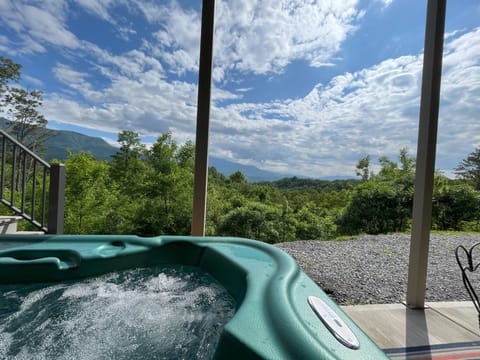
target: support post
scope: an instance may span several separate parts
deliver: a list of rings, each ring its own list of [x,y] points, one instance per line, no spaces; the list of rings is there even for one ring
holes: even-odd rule
[[[64,224],[64,199],[65,195],[66,173],[65,164],[56,164],[51,166],[50,171],[49,202],[48,211],[48,234],[63,234]]]
[[[446,0],[428,0],[424,52],[422,85],[417,152],[412,228],[408,274],[407,297],[407,305],[412,308],[424,309],[425,304],[425,296],[427,272],[429,241],[432,212],[432,202],[437,134],[442,62],[446,4]]]
[[[208,177],[208,151],[211,89],[212,60],[213,54],[214,16],[215,0],[203,0],[202,9],[202,19],[199,70],[197,112],[196,139],[194,185],[194,192],[191,234],[195,236],[205,236],[205,231],[206,209]]]

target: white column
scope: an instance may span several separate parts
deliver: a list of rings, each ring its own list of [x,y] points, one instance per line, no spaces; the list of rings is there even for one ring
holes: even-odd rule
[[[424,309],[427,272],[429,241],[431,222],[432,201],[437,135],[441,77],[446,5],[446,0],[428,0],[425,39],[422,86],[416,166],[415,186],[414,195],[412,232],[410,250],[407,293],[407,306],[414,308]]]
[[[212,59],[213,47],[214,21],[214,16],[215,0],[203,0],[202,11],[202,20],[200,52],[198,90],[197,111],[196,142],[194,184],[194,192],[191,234],[197,236],[203,236],[205,232],[206,206],[208,177],[208,153],[209,131],[211,87]]]

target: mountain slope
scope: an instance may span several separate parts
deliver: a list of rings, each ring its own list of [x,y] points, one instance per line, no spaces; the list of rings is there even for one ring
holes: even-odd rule
[[[68,153],[90,152],[96,159],[103,160],[109,160],[119,149],[111,145],[101,138],[85,135],[77,132],[64,130],[53,130],[49,129],[51,136],[46,140],[47,152],[45,158],[46,162],[55,159],[62,161],[68,158]],[[243,165],[230,161],[214,157],[209,157],[209,166],[213,166],[221,173],[228,176],[237,171],[241,171],[250,182],[269,181],[274,181],[286,177],[294,176],[290,174],[280,174],[262,170],[250,165]],[[0,126],[5,129],[6,127],[6,119],[0,117]]]
[[[94,157],[100,160],[109,160],[119,149],[109,144],[103,139],[86,135],[72,131],[56,130],[52,130],[52,135],[47,141],[47,151],[46,160],[49,161],[53,159],[63,160],[67,158],[69,150],[73,153],[84,152],[88,152],[92,153]],[[209,166],[213,166],[221,173],[227,176],[237,171],[241,171],[250,182],[265,181],[273,181],[290,175],[279,174],[267,171],[261,170],[254,166],[244,165],[214,157],[209,157]]]
[[[69,151],[73,153],[86,152],[90,152],[96,158],[100,160],[109,160],[118,150],[117,148],[109,144],[101,138],[88,136],[77,132],[60,130],[52,130],[52,136],[47,141],[47,151],[46,160],[49,161],[53,159],[63,160],[67,158]]]
[[[245,175],[249,182],[272,181],[278,180],[285,177],[289,177],[294,175],[281,174],[267,171],[259,169],[257,167],[250,165],[242,165],[237,163],[222,159],[213,157],[209,157],[209,166],[213,166],[221,173],[227,176],[232,174],[237,171],[241,172]]]

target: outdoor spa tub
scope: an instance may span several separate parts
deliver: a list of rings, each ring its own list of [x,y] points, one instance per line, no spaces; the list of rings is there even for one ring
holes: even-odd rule
[[[248,239],[216,237],[167,237],[142,238],[134,236],[7,235],[0,238],[0,353],[7,358],[144,359],[300,359],[386,359],[385,355],[327,295],[302,271],[291,257],[281,250],[268,244]]]

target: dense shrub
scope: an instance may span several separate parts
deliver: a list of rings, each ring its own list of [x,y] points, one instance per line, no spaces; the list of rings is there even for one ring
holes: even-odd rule
[[[447,185],[443,186],[434,193],[432,208],[432,220],[433,228],[439,230],[472,230],[476,228],[476,224],[480,221],[480,192],[475,190],[469,185],[460,183],[460,184]]]
[[[374,234],[405,231],[408,227],[411,214],[411,205],[412,195],[410,191],[401,191],[389,184],[375,181],[367,181],[354,188],[351,201],[338,221],[339,229],[340,233],[349,235],[363,233]]]

